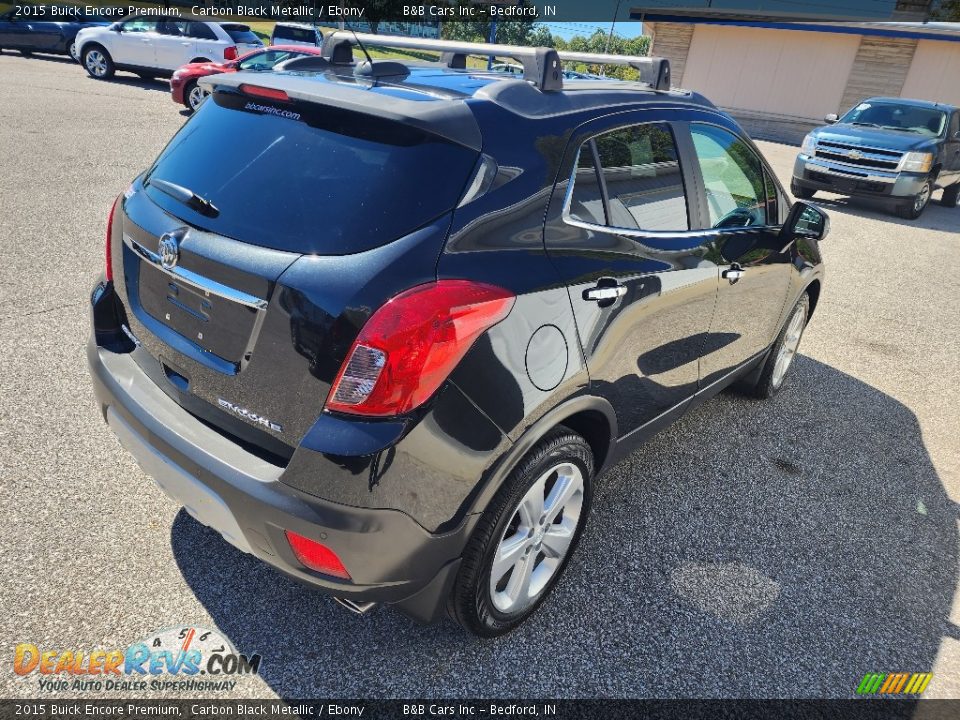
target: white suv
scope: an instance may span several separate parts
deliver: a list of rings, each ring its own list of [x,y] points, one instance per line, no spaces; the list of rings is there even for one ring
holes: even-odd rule
[[[77,33],[76,45],[80,62],[95,79],[111,78],[116,70],[131,71],[144,77],[169,76],[180,66],[193,62],[219,62],[233,60],[245,52],[262,47],[262,43],[250,30],[248,26],[237,23],[219,23],[172,16],[132,16],[109,26],[86,28]]]

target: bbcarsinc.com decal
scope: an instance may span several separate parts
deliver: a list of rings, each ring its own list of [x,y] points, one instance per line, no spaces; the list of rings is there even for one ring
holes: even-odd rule
[[[175,627],[159,631],[123,649],[55,649],[40,647],[32,643],[19,643],[14,650],[14,672],[21,676],[36,676],[40,691],[118,691],[123,692],[158,691],[231,691],[235,686],[237,676],[258,674],[261,658],[259,654],[245,655],[238,652],[227,639],[215,631],[199,627]]]

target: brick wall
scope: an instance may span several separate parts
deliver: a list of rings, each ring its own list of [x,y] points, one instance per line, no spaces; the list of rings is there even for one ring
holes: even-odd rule
[[[860,45],[838,112],[842,114],[866,98],[874,96],[884,96],[899,97],[917,46],[917,40],[911,39],[863,36]]]
[[[653,35],[653,41],[650,54],[669,59],[671,66],[672,84],[677,87],[682,87],[683,74],[689,51],[694,29],[694,24],[668,23],[645,23],[645,30]]]

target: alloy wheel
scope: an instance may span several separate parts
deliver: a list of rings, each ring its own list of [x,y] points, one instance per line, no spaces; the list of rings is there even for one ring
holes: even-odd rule
[[[772,383],[775,388],[779,388],[783,381],[785,376],[791,365],[798,349],[805,325],[806,313],[799,307],[791,319],[778,353],[773,373]]]
[[[69,49],[69,54],[75,61],[79,61],[79,58],[77,54],[76,42],[71,42]]]
[[[188,96],[188,101],[191,109],[196,111],[209,94],[198,85],[195,84],[191,89]]]
[[[86,67],[90,73],[96,77],[102,77],[106,74],[107,68],[106,58],[99,50],[91,50],[86,55],[85,61]]]
[[[501,538],[492,562],[489,583],[491,602],[498,611],[505,614],[519,613],[534,603],[543,592],[567,555],[581,519],[584,497],[584,476],[579,467],[572,463],[561,463],[543,473],[522,498]]]

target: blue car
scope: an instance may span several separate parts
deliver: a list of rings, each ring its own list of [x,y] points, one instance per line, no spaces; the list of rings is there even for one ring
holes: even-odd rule
[[[19,11],[15,8],[0,16],[0,50],[16,50],[27,57],[35,52],[70,55],[74,60],[78,60],[74,43],[77,32],[86,27],[111,24],[102,15],[84,14],[77,7],[59,6],[36,6],[32,7],[21,7]]]

